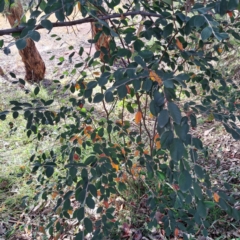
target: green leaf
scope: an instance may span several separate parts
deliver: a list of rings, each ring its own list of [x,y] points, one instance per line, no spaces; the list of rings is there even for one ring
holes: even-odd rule
[[[93,230],[93,226],[92,221],[88,218],[84,218],[84,222],[85,230],[89,233],[91,233]]]
[[[143,80],[142,89],[143,90],[147,92],[150,91],[152,87],[153,81],[148,78],[144,81]]]
[[[239,0],[229,0],[228,6],[228,10],[231,11],[236,10],[239,4]]]
[[[144,51],[140,51],[139,54],[142,58],[146,59],[151,58],[153,57],[153,53],[151,51],[147,50],[142,50]],[[136,57],[135,60],[136,62]]]
[[[77,168],[75,167],[71,167],[69,170],[69,172],[72,178],[75,178],[77,173]]]
[[[4,40],[2,38],[0,41],[0,48],[2,48],[4,44]],[[0,0],[0,1],[1,1],[2,0]]]
[[[198,149],[202,150],[203,149],[203,145],[201,140],[198,138],[192,138],[192,144]]]
[[[174,0],[163,0],[163,2],[169,5],[172,5],[172,1]]]
[[[169,102],[168,105],[168,109],[175,123],[177,123],[179,125],[181,122],[181,112],[177,105],[175,103],[171,102]]]
[[[84,218],[85,214],[85,212],[84,207],[82,207],[78,209],[77,212],[77,218],[79,222]]]
[[[37,86],[34,90],[34,94],[37,95],[38,95],[38,94],[40,90],[41,89]]]
[[[97,191],[96,187],[92,184],[89,184],[88,189],[93,196],[96,197],[97,197]]]
[[[146,67],[146,63],[145,62],[141,56],[138,55],[134,57],[134,61],[138,64],[144,68]]]
[[[120,192],[125,191],[127,188],[125,184],[126,183],[120,182],[118,184],[118,188]]]
[[[195,15],[194,22],[194,26],[198,28],[202,26],[202,24],[203,26],[205,22],[205,18],[203,16],[199,15],[197,15],[196,17]]]
[[[130,58],[132,53],[131,52],[130,50],[123,48],[121,49],[119,49],[117,53],[117,56],[121,57],[125,57],[126,56],[128,58]]]
[[[47,101],[43,104],[46,106],[47,106],[51,105],[54,101],[54,99],[51,99]]]
[[[215,202],[209,201],[204,201],[205,206],[208,208],[212,208],[216,206]]]
[[[127,93],[127,89],[125,85],[121,85],[123,86],[119,86],[117,89],[117,92],[120,100],[126,97]]]
[[[16,45],[18,49],[19,50],[20,50],[24,49],[27,45],[27,43],[25,39],[19,39],[16,41]]]
[[[135,51],[139,52],[141,49],[142,48],[144,47],[144,43],[139,39],[138,39],[133,43],[134,49]]]
[[[204,177],[204,172],[201,166],[200,166],[196,164],[194,166],[194,170],[198,178],[203,179]]]
[[[102,101],[104,97],[105,96],[101,93],[96,93],[96,95],[94,97],[93,101],[94,103],[98,103]]]
[[[70,199],[66,199],[63,205],[63,210],[68,211],[66,210],[70,209],[71,204]]]
[[[86,190],[84,188],[77,196],[77,200],[81,203],[83,203],[85,199],[86,194]]]
[[[184,146],[182,141],[178,138],[174,138],[174,139],[170,147],[170,152],[172,160],[177,161],[179,161],[183,155],[184,153]]]
[[[167,110],[165,109],[163,109],[160,113],[158,117],[158,125],[161,129],[162,128],[168,123],[169,119],[169,114]]]
[[[29,31],[28,34],[29,37],[36,42],[38,42],[40,40],[40,36],[39,32],[35,31]]]
[[[88,172],[86,168],[83,168],[81,173],[81,177],[85,180],[86,179],[88,179]],[[95,159],[95,156],[89,156],[92,157]],[[86,160],[87,162],[87,159]]]
[[[47,5],[45,1],[43,0],[41,0],[40,7],[41,10],[44,11]]]
[[[41,13],[41,11],[37,10],[33,11],[32,10],[30,17],[31,18],[37,18]]]
[[[222,17],[225,13],[226,15],[226,12],[228,8],[228,1],[226,0],[221,0],[220,5],[220,14]]]
[[[87,85],[87,89],[93,89],[94,88],[98,85],[97,81],[90,81]]]
[[[25,85],[25,81],[23,79],[19,78],[19,83],[23,85]]]
[[[192,184],[192,178],[190,173],[186,170],[185,170],[181,172],[178,180],[180,189],[182,192],[186,192],[191,188]]]
[[[208,26],[209,27],[206,27],[202,30],[201,35],[201,39],[204,41],[208,39],[212,34],[212,28]]]
[[[3,12],[4,11],[5,1],[6,0],[0,0],[0,12]]]
[[[167,148],[172,144],[174,137],[173,131],[169,130],[171,131],[166,131],[162,134],[161,135],[160,142],[161,140],[161,146],[163,149]]]
[[[53,27],[52,22],[46,19],[41,21],[41,25],[45,28],[50,31]]]
[[[173,24],[172,23],[168,24],[168,25],[164,27],[163,33],[163,37],[166,38],[170,35],[172,34],[173,30]]]
[[[57,18],[60,22],[64,22],[65,18],[65,16],[63,10],[64,9],[61,9],[55,12],[56,19]]]
[[[46,175],[48,178],[52,176],[54,172],[54,168],[49,166],[49,167],[46,168]]]
[[[89,196],[86,198],[86,204],[90,209],[94,209],[95,207],[95,203],[93,199]]]
[[[114,101],[114,97],[112,92],[111,91],[107,91],[105,94],[105,99],[107,103],[113,102]]]
[[[84,234],[81,230],[76,236],[74,240],[84,240]]]
[[[206,206],[203,201],[199,201],[197,204],[197,212],[199,215],[200,216],[205,219],[207,215],[207,210]]]
[[[15,73],[11,72],[9,73],[12,78],[16,78],[16,77]]]
[[[15,111],[13,113],[13,118],[16,119],[19,115],[19,113]]]
[[[194,182],[193,185],[195,197],[196,195],[198,199],[202,200],[203,198],[203,196],[201,188],[198,183]]]

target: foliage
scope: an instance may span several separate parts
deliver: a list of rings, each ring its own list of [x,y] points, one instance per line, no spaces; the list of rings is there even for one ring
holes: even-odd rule
[[[53,13],[61,23],[72,13],[76,3],[80,3],[83,17],[91,17],[96,21],[100,32],[90,42],[94,45],[104,33],[109,37],[109,49],[101,47],[104,62],[99,61],[100,51],[75,65],[75,69],[80,71],[81,77],[67,86],[65,90],[69,90],[78,96],[69,98],[69,104],[58,109],[54,109],[54,99],[46,101],[37,97],[39,92],[39,85],[34,90],[35,98],[30,102],[12,101],[13,109],[0,113],[1,120],[5,120],[7,114],[11,113],[14,119],[23,113],[26,120],[26,133],[29,138],[36,136],[39,141],[44,141],[44,137],[51,133],[42,131],[46,125],[58,127],[59,134],[55,141],[61,143],[60,153],[53,150],[40,154],[36,146],[36,153],[29,159],[33,166],[33,173],[38,172],[37,201],[51,199],[57,201],[54,211],[60,218],[51,218],[45,227],[50,235],[55,236],[65,228],[60,219],[77,219],[79,226],[76,230],[76,239],[83,239],[88,234],[92,234],[92,239],[100,239],[110,235],[113,230],[122,226],[114,207],[108,204],[112,195],[123,195],[128,187],[129,179],[141,179],[147,190],[147,204],[151,212],[150,219],[146,220],[148,229],[161,226],[165,231],[166,236],[174,236],[176,229],[182,230],[184,239],[201,231],[204,236],[208,235],[207,230],[211,224],[208,220],[208,209],[218,206],[236,220],[240,220],[240,212],[234,208],[234,198],[227,195],[223,189],[212,186],[211,179],[203,167],[198,164],[198,157],[207,153],[199,136],[195,136],[193,131],[197,126],[197,113],[212,114],[215,120],[222,122],[226,130],[236,140],[240,140],[240,130],[235,123],[240,116],[235,113],[240,109],[239,94],[237,90],[228,98],[231,89],[232,79],[225,79],[214,66],[221,56],[222,50],[229,51],[228,42],[230,38],[240,39],[238,32],[239,22],[235,21],[239,6],[238,1],[234,0],[208,1],[205,5],[198,3],[188,6],[180,1],[134,1],[120,5],[120,1],[92,1],[54,0],[46,2],[42,0],[31,13],[31,18],[22,25],[26,26],[15,43],[19,50],[24,48],[28,37],[36,41],[40,41],[40,34],[36,29],[37,19],[43,27],[50,31],[53,25],[48,18]],[[120,18],[114,18],[104,21],[102,17],[117,12],[121,14]],[[8,48],[1,39],[0,46],[6,53]],[[140,18],[138,10],[147,13],[138,24]],[[0,0],[0,11],[4,10],[4,1]],[[195,96],[201,96],[201,101],[193,101]],[[161,220],[156,218],[157,211],[162,214]],[[81,46],[78,54],[82,56],[84,50]],[[120,107],[119,118],[114,114]],[[75,198],[78,206],[72,204]],[[89,76],[94,76],[93,80],[89,81]],[[94,210],[94,219],[90,210]]]

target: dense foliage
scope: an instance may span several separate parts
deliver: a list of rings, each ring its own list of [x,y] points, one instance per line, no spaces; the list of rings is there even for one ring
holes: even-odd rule
[[[47,101],[38,98],[39,86],[34,89],[35,96],[31,102],[12,101],[13,109],[0,113],[1,120],[5,120],[7,114],[12,114],[15,119],[22,113],[26,120],[26,133],[29,138],[35,136],[40,142],[57,128],[60,133],[55,139],[62,144],[60,148],[53,149],[49,152],[40,152],[37,147],[30,160],[37,175],[35,201],[51,199],[57,202],[53,211],[57,214],[46,223],[45,229],[52,237],[64,231],[64,225],[61,219],[77,219],[76,239],[83,239],[88,234],[92,234],[90,239],[101,239],[112,234],[122,223],[115,211],[117,207],[107,204],[112,195],[124,195],[130,181],[139,181],[145,186],[147,206],[150,212],[150,218],[145,219],[145,229],[164,228],[166,236],[174,236],[178,230],[182,230],[184,239],[189,239],[200,230],[205,237],[211,224],[207,219],[208,209],[217,205],[236,220],[240,220],[240,212],[234,208],[234,198],[226,194],[224,190],[212,185],[211,178],[202,166],[198,165],[198,158],[207,157],[207,151],[201,141],[201,137],[195,135],[193,130],[198,127],[196,114],[206,114],[221,122],[234,139],[240,140],[240,131],[235,122],[240,119],[239,111],[240,105],[237,100],[239,93],[234,87],[231,77],[222,76],[214,66],[219,60],[223,51],[229,51],[229,39],[234,38],[240,41],[240,36],[238,32],[239,4],[237,0],[206,1],[202,3],[191,1],[141,1],[137,0],[122,2],[117,0],[107,1],[39,0],[37,6],[30,2],[31,18],[27,20],[23,18],[21,25],[25,27],[19,34],[15,45],[20,49],[26,47],[26,38],[41,42],[41,35],[36,29],[39,24],[50,31],[54,24],[47,18],[54,13],[59,22],[65,22],[78,2],[83,17],[95,21],[99,32],[89,42],[95,45],[103,35],[109,44],[101,47],[99,51],[76,64],[72,71],[80,71],[80,78],[64,87],[74,93],[66,105],[56,110],[54,106],[54,99]],[[4,41],[0,40],[1,51],[9,53],[9,46],[4,45]],[[4,0],[0,0],[0,12],[4,10],[6,4]],[[84,55],[84,50],[81,46],[78,52],[80,56]],[[94,210],[95,220],[92,216],[90,210]],[[230,185],[226,183],[224,188],[229,189]],[[156,213],[161,213],[161,218],[156,217]]]

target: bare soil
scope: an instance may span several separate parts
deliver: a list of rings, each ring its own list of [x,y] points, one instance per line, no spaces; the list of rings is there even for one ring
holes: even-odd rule
[[[91,39],[92,33],[91,35],[90,22],[85,24],[79,25],[71,27],[67,27],[53,28],[50,33],[45,29],[40,29],[39,32],[41,34],[41,38],[39,42],[35,42],[36,46],[42,57],[46,65],[46,73],[45,78],[51,80],[62,75],[63,72],[68,69],[73,69],[74,65],[81,60],[81,58],[78,53],[80,46],[84,48],[83,58],[87,56],[87,54],[91,52],[91,56],[95,51],[94,45],[92,48],[88,40]],[[25,72],[23,62],[22,64],[21,58],[14,43],[10,48],[11,52],[9,55],[5,55],[2,50],[0,53],[0,66],[3,70],[6,76],[12,71],[18,78],[24,79]],[[0,18],[0,29],[10,28],[10,25],[5,17],[1,15]],[[0,37],[0,39],[4,39],[5,46],[16,41],[9,35],[5,35],[7,36]],[[68,18],[72,20],[80,17],[76,11]],[[75,51],[75,54],[72,58],[72,62],[68,62],[68,55]],[[60,65],[56,65],[60,62],[59,59],[60,57],[64,57],[65,61]],[[53,23],[57,21],[55,17],[51,15],[50,19]],[[73,76],[68,75],[67,80]],[[69,48],[71,45],[73,48],[71,51]],[[53,56],[55,56],[53,60],[49,60]],[[51,35],[58,35],[54,37]]]

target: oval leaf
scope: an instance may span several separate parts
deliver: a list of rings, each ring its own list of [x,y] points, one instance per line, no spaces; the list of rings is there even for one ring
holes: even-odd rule
[[[179,125],[181,122],[181,112],[177,105],[175,103],[171,102],[169,102],[168,105],[168,109],[175,123],[177,123]]]

